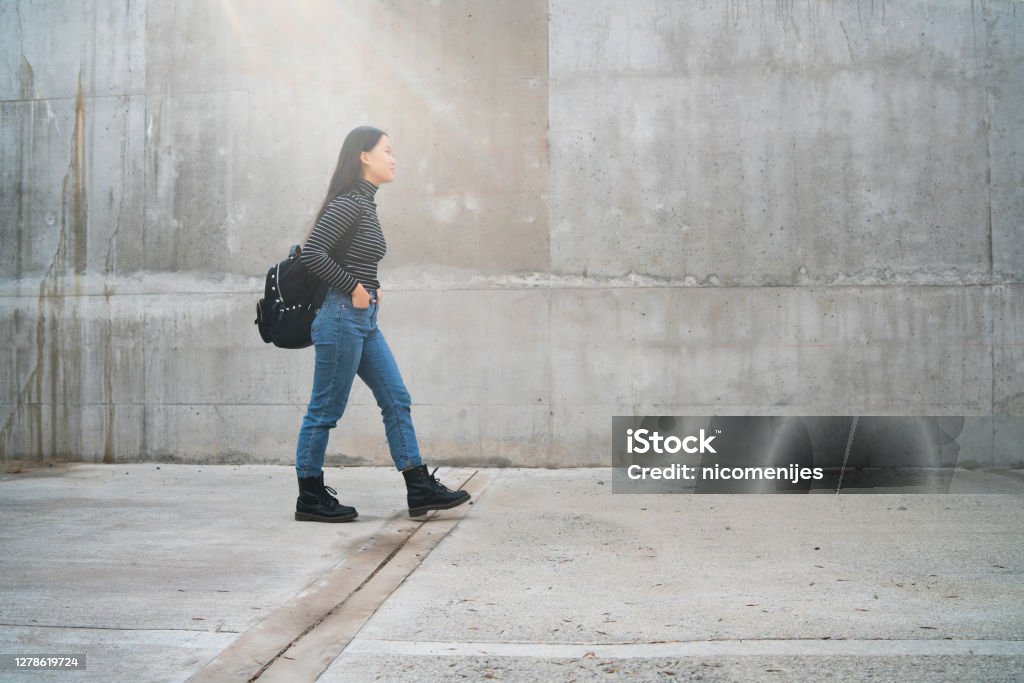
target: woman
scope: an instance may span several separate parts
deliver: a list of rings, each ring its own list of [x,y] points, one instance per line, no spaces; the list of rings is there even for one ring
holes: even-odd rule
[[[380,407],[392,460],[405,479],[410,516],[420,516],[431,510],[451,508],[470,500],[469,492],[449,490],[422,464],[411,416],[411,400],[391,352],[377,323],[381,296],[376,266],[386,253],[386,244],[376,212],[375,195],[380,185],[394,180],[395,162],[388,136],[379,129],[362,125],[346,136],[326,197],[300,254],[304,266],[331,286],[311,326],[316,358],[312,394],[298,437],[296,464],[299,487],[295,519],[302,521],[343,522],[357,518],[357,509],[340,503],[333,495],[338,492],[324,484],[322,468],[329,432],[343,415],[356,374],[368,385]]]

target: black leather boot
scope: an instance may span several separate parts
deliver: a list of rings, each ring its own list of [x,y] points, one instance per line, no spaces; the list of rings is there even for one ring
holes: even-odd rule
[[[463,490],[452,491],[442,484],[434,475],[437,470],[436,466],[433,472],[428,474],[427,465],[423,464],[415,468],[402,471],[407,487],[407,500],[409,508],[409,515],[414,517],[423,515],[429,510],[440,510],[452,508],[468,501],[471,497],[469,493]]]
[[[355,519],[358,515],[355,508],[341,504],[332,494],[336,495],[337,491],[323,483],[323,471],[317,477],[298,478],[300,494],[297,499],[295,517],[297,521],[343,522]]]

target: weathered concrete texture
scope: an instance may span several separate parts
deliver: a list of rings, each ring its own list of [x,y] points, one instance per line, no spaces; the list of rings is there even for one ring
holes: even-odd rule
[[[139,332],[144,329],[145,305],[141,298],[94,295],[72,296],[51,295],[45,283],[39,295],[0,299],[3,310],[3,324],[9,335],[2,366],[10,392],[4,395],[2,437],[6,453],[13,457],[100,460],[111,462],[142,446],[144,439],[144,342]]]
[[[779,285],[818,283],[985,283],[993,276],[992,245],[1007,246],[995,269],[1001,279],[1020,280],[1021,216],[1024,212],[1020,165],[1024,58],[1017,36],[1024,24],[1016,3],[773,3],[631,3],[625,11],[618,2],[550,1],[551,250],[554,271],[615,276],[630,272],[661,279],[730,284]]]
[[[33,282],[48,273],[107,274],[141,269],[142,262],[142,164],[145,99],[140,96],[84,98],[81,92],[65,99],[0,102],[0,114],[5,124],[0,130],[0,144],[5,160],[2,204],[0,208],[0,237],[5,245],[2,261],[6,278]]]
[[[0,652],[87,654],[87,670],[74,675],[85,681],[185,681],[221,654],[235,662],[269,663],[289,642],[327,669],[320,680],[445,680],[457,677],[557,681],[635,673],[643,680],[683,679],[693,671],[711,680],[820,680],[832,672],[843,680],[943,679],[944,670],[975,682],[1016,680],[1024,658],[1024,600],[1021,478],[956,471],[952,495],[613,495],[610,472],[603,469],[500,468],[476,473],[489,482],[454,528],[443,524],[455,511],[438,512],[414,533],[444,535],[438,543],[400,545],[391,531],[421,524],[406,517],[403,479],[390,468],[328,468],[325,478],[361,516],[347,524],[297,523],[292,518],[296,490],[293,467],[134,464],[75,464],[0,475],[0,615]],[[366,614],[362,628],[343,635],[331,629],[355,613]],[[383,591],[372,580],[398,568],[407,568]],[[347,596],[359,585],[359,597],[375,596],[360,612]],[[69,680],[67,673],[35,673],[25,680]],[[283,628],[295,629],[295,638],[275,638]],[[317,646],[340,656],[323,659]],[[438,475],[453,484],[446,467]]]
[[[86,91],[91,97],[119,97],[144,94],[145,81],[145,48],[147,3],[119,3],[107,2],[80,4],[21,2],[5,2],[0,9],[0,33],[6,56],[0,86],[0,99],[7,101],[21,99],[36,100],[75,99],[80,74],[87,86]]]
[[[991,289],[974,287],[888,287],[856,288],[639,288],[567,292],[552,299],[552,436],[551,460],[583,465],[576,454],[608,451],[611,415],[791,414],[796,415],[836,415],[840,405],[851,415],[987,415],[994,387],[1016,386],[1014,376],[994,382],[988,339],[993,325],[1016,324],[1004,316],[993,322]],[[1019,463],[1019,418],[1010,418],[995,442],[971,440],[975,462]],[[1018,340],[1024,329],[1005,334]],[[601,336],[592,336],[590,330],[604,330]]]
[[[993,324],[992,348],[994,384],[993,409],[996,414],[1007,415],[1024,415],[1024,349],[1024,288],[1017,286],[998,286],[993,288],[994,294],[995,314]]]
[[[432,462],[579,467],[605,464],[612,416],[618,414],[971,415],[991,422],[973,423],[968,440],[976,463],[1016,464],[1024,425],[1024,221],[1024,49],[1016,3],[955,4],[939,2],[792,4],[541,1],[410,3],[370,1],[249,5],[192,1],[81,6],[12,2],[0,5],[0,242],[0,322],[8,335],[0,361],[0,454],[1,458],[289,463],[312,378],[312,351],[284,352],[262,345],[252,324],[264,269],[301,236],[320,202],[345,132],[366,122],[390,133],[398,161],[398,180],[377,195],[387,241],[381,322],[409,385],[422,452]],[[366,387],[357,382],[348,411],[332,437],[328,463],[390,464],[378,409]]]
[[[143,87],[145,5],[138,3],[125,6],[107,3],[67,6],[56,4],[14,2],[0,7],[0,22],[5,26],[4,65],[0,79],[0,112],[3,122],[0,143],[4,181],[0,190],[0,239],[5,245],[2,262],[5,278],[36,278],[50,271],[109,273],[140,269],[143,161],[146,100]]]
[[[327,470],[324,481],[338,490],[341,501],[358,500],[358,522],[342,524],[296,523],[292,518],[297,492],[293,467],[218,467],[128,464],[108,466],[65,466],[0,476],[0,509],[8,523],[0,531],[0,611],[3,615],[0,646],[5,653],[86,653],[87,670],[76,674],[89,681],[182,681],[298,593],[314,589],[322,574],[344,562],[395,518],[405,518],[405,488],[398,472],[371,468]],[[67,680],[67,672],[32,674],[40,680]],[[10,680],[11,672],[0,672],[0,679]],[[373,491],[373,495],[358,495],[354,491]]]
[[[546,189],[546,20],[543,1],[498,5],[483,1],[433,4],[359,1],[346,3],[305,3],[302,8],[270,4],[257,11],[232,3],[152,3],[148,6],[147,79],[150,137],[147,153],[147,269],[249,275],[259,272],[273,254],[299,239],[322,198],[345,133],[364,122],[385,129],[393,140],[398,167],[395,187],[382,190],[379,203],[389,245],[388,267],[429,262],[499,274],[509,270],[545,270],[548,264]]]
[[[424,458],[437,462],[557,466],[606,465],[612,414],[828,414],[987,415],[994,404],[1002,413],[996,434],[971,441],[974,464],[1012,464],[1020,461],[1020,345],[1009,341],[1024,336],[1020,286],[996,287],[622,288],[396,291],[386,293],[379,318],[414,400],[413,413]],[[14,342],[4,357],[7,376],[28,378],[5,406],[8,453],[109,461],[143,459],[209,462],[290,462],[312,380],[312,349],[290,352],[268,349],[255,334],[250,294],[212,293],[52,297],[3,299]],[[356,382],[347,411],[331,440],[330,463],[390,464],[379,408],[365,385]],[[66,338],[83,340],[83,346],[61,344]]]
[[[500,475],[473,511],[422,564],[422,571],[405,582],[365,625],[358,638],[401,641],[607,643],[759,638],[770,621],[774,638],[899,639],[966,637],[1019,640],[1024,630],[1017,606],[1022,589],[1014,568],[1020,566],[1021,549],[996,538],[1011,528],[1017,496],[837,496],[829,493],[801,497],[799,503],[789,496],[608,495],[608,472],[542,470],[527,477]],[[514,549],[511,563],[497,563],[485,547]],[[499,515],[497,511],[530,510],[530,515]],[[606,503],[582,505],[582,501],[599,499]],[[755,566],[758,581],[747,580]],[[969,609],[962,596],[970,590]]]
[[[1024,13],[1018,3],[1008,3],[1011,16],[1006,16],[1000,11],[988,25],[994,45],[999,45],[1000,53],[1010,56],[1007,60],[993,60],[991,67],[999,78],[989,86],[986,94],[988,105],[990,173],[990,220],[992,228],[993,276],[995,282],[1020,282],[1024,273],[1024,154],[1022,150],[1021,133],[1024,128],[1024,60],[1019,35]]]
[[[951,680],[1002,681],[1024,668],[1024,656],[930,656],[914,658],[905,654],[819,657],[807,656],[760,656],[754,655],[707,657],[693,656],[653,658],[613,658],[584,653],[578,656],[543,658],[538,657],[438,656],[405,656],[355,653],[341,656],[335,665],[318,680],[327,683],[355,680],[384,680],[407,683],[429,680],[458,679],[479,680],[492,679],[517,683],[531,683],[535,681],[613,681],[628,680],[651,681],[696,680],[711,682],[751,681],[769,678],[773,681],[800,683],[809,680],[911,680],[921,683],[946,683]]]
[[[608,496],[609,476],[596,471],[501,470],[475,507],[377,611],[320,680],[374,679],[415,680],[456,677],[532,680],[619,679],[632,673],[642,680],[674,680],[695,676],[708,680],[821,680],[832,674],[851,680],[916,677],[937,682],[958,671],[978,680],[1004,680],[1020,669],[1022,622],[1018,613],[1020,548],[1005,535],[1020,521],[1019,496],[759,496]],[[1008,656],[982,656],[989,643]],[[677,653],[675,657],[655,656],[658,648]]]

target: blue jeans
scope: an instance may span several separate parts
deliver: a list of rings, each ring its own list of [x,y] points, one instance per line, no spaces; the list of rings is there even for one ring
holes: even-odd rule
[[[376,290],[366,287],[371,299],[370,307],[364,309],[354,308],[351,296],[331,287],[312,325],[312,338],[315,349],[315,365],[312,394],[299,434],[296,452],[296,469],[298,477],[314,477],[321,473],[329,434],[345,411],[354,378],[357,374],[371,390],[381,410],[391,457],[399,471],[422,465],[411,415],[411,399],[389,347],[377,323],[378,304]]]

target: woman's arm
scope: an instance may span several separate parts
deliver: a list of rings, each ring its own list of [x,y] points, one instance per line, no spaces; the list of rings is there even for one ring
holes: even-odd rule
[[[340,265],[331,255],[333,249],[349,231],[357,229],[357,224],[361,211],[355,199],[346,195],[342,195],[332,200],[314,227],[300,255],[300,260],[307,269],[319,278],[338,288],[345,293],[352,294],[357,287],[361,287],[355,277]]]

